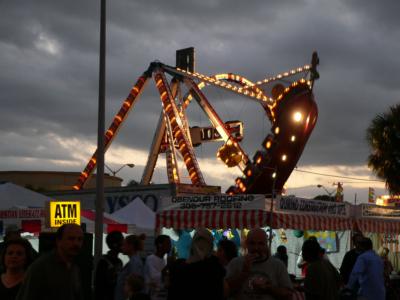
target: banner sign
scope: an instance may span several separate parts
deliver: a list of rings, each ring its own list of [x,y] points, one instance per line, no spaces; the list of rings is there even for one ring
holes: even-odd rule
[[[400,217],[400,209],[379,206],[373,205],[362,204],[362,217],[386,218],[394,219],[399,219]]]
[[[275,207],[277,211],[289,213],[306,214],[314,214],[331,216],[350,217],[350,205],[342,202],[333,202],[316,200],[310,199],[306,199],[294,197],[281,197],[277,202]]]
[[[262,210],[266,209],[266,201],[264,195],[254,195],[250,194],[244,195],[231,195],[222,194],[218,195],[198,195],[184,196],[162,197],[162,210],[171,210],[175,209],[184,210],[234,210],[251,209],[255,210],[258,209]]]
[[[36,209],[16,209],[4,210],[0,210],[0,219],[36,219],[45,217],[45,213],[44,209],[38,208]]]

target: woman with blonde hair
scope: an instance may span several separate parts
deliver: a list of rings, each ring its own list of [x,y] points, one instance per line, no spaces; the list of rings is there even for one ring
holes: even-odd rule
[[[184,262],[179,259],[170,271],[170,287],[168,293],[168,299],[174,300],[179,299],[203,300],[205,299],[220,300],[224,300],[224,286],[225,268],[219,262],[218,258],[214,255],[213,246],[213,236],[209,230],[201,228],[197,230],[193,237],[189,258]]]

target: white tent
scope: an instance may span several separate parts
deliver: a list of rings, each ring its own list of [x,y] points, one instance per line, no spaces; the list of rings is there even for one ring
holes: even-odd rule
[[[137,196],[134,200],[125,206],[111,214],[114,219],[127,224],[132,224],[139,228],[146,229],[155,229],[155,223],[156,215],[147,205],[143,203],[142,199]]]
[[[42,208],[45,206],[45,202],[52,199],[44,195],[22,187],[9,182],[0,184],[0,209],[5,209],[26,207],[35,208]]]

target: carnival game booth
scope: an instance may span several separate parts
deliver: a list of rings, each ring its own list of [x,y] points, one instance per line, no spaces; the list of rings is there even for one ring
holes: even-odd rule
[[[296,261],[299,255],[304,239],[312,235],[317,237],[319,241],[328,251],[328,255],[335,266],[339,267],[345,252],[350,249],[350,232],[353,226],[352,213],[352,206],[348,203],[329,202],[291,197],[278,197],[273,200],[260,195],[195,195],[197,196],[167,197],[162,199],[162,207],[156,217],[156,227],[160,232],[167,228],[176,230],[180,229],[189,230],[201,227],[219,230],[237,229],[244,233],[247,229],[259,227],[263,228],[272,227],[274,236],[272,240],[272,253],[281,243],[287,247],[289,256],[289,272],[299,275],[300,271],[296,266]]]
[[[378,252],[383,247],[389,248],[389,258],[396,272],[400,271],[400,208],[380,206],[372,204],[361,204],[354,207],[355,228],[372,239],[374,248]]]

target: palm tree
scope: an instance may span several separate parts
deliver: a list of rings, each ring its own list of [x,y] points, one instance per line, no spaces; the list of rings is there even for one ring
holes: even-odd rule
[[[371,124],[367,130],[367,140],[371,148],[371,153],[368,158],[368,165],[379,178],[385,180],[386,186],[391,194],[400,194],[400,104],[395,106],[390,107],[390,110],[382,115],[378,115],[373,119]]]

